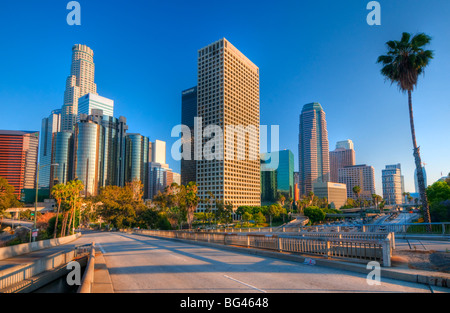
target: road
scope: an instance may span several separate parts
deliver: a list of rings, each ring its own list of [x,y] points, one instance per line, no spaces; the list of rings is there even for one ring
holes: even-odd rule
[[[277,293],[342,292],[420,292],[430,293],[430,289],[424,285],[386,279],[381,278],[381,286],[369,285],[366,280],[366,275],[340,270],[303,264],[267,257],[229,251],[177,241],[114,232],[108,233],[87,232],[83,237],[83,242],[95,240],[97,246],[103,253],[108,267],[115,292],[124,293],[144,292],[149,293]],[[434,292],[449,292],[446,288],[433,287]]]

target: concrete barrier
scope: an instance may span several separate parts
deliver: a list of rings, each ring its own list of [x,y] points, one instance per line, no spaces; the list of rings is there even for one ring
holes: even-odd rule
[[[77,293],[91,293],[94,281],[94,277],[95,257],[95,242],[92,242],[91,249],[87,266],[85,271],[83,277],[80,287],[78,289]]]
[[[30,243],[26,243],[12,246],[0,248],[0,260],[2,260],[18,256],[24,254],[43,249],[54,247],[59,245],[66,244],[80,237],[82,233],[78,233],[73,235],[60,238],[38,241]]]

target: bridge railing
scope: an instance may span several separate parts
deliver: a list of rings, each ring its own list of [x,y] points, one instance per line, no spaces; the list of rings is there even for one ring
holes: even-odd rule
[[[77,293],[91,293],[93,284],[94,282],[94,277],[95,255],[95,242],[92,242],[88,247],[84,246],[80,247],[83,249],[89,249],[90,251],[88,262],[84,273],[83,276],[80,287],[78,288]]]
[[[377,233],[377,232],[401,234],[423,234],[446,235],[450,235],[450,223],[446,222],[447,223],[407,223],[375,224],[346,225],[328,225],[306,226],[299,228],[299,232],[308,232],[312,233],[329,232],[364,233]],[[431,230],[428,230],[429,226]]]
[[[305,236],[303,237],[272,234],[268,235],[247,233],[248,234],[236,233],[215,233],[203,232],[143,230],[135,229],[133,232],[137,234],[160,237],[207,242],[212,243],[262,249],[272,250],[280,252],[286,252],[317,255],[333,258],[337,258],[354,259],[368,261],[377,261],[381,263],[385,266],[391,266],[392,246],[392,241],[391,236],[386,234],[385,238],[360,239],[331,237],[311,236]]]

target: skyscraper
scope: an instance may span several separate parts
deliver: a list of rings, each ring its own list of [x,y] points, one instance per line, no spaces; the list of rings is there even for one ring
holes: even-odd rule
[[[0,176],[5,178],[11,186],[15,189],[14,193],[19,197],[22,189],[31,189],[35,188],[38,155],[39,137],[39,132],[35,131],[20,131],[0,130]]]
[[[61,110],[53,110],[50,115],[42,120],[40,142],[39,163],[42,168],[39,174],[39,188],[49,188],[51,184],[50,179],[50,175],[51,169],[50,165],[52,162],[52,142],[54,133],[59,132],[61,128]]]
[[[102,167],[103,153],[101,147],[103,139],[103,133],[100,121],[94,116],[88,116],[84,114],[80,116],[80,122],[76,124],[74,136],[74,161],[73,176],[79,180],[84,184],[85,188],[83,192],[86,196],[94,196],[98,194],[100,181],[100,175]]]
[[[402,185],[401,164],[396,164],[394,165],[386,165],[386,168],[382,170],[382,181],[383,197],[388,205],[402,204]]]
[[[61,131],[53,134],[52,145],[52,163],[59,165],[56,167],[51,167],[50,176],[50,188],[54,185],[58,183],[66,184],[69,181],[73,179],[73,151],[74,147],[73,138],[73,131]]]
[[[191,133],[190,142],[190,151],[191,149],[190,159],[181,159],[181,184],[186,185],[192,181],[196,182],[196,166],[197,164],[194,155],[194,118],[197,117],[197,86],[189,89],[182,91],[182,105],[181,124],[189,127]]]
[[[223,38],[203,48],[198,51],[198,81],[197,88],[198,114],[201,124],[196,133],[197,175],[198,195],[201,200],[206,200],[210,191],[217,200],[231,203],[234,208],[243,205],[260,205],[260,171],[259,148],[259,68],[227,40]],[[203,211],[207,208],[203,202],[199,206],[199,211]],[[222,131],[223,137],[217,138]],[[245,133],[249,133],[248,140]]]
[[[354,150],[354,145],[352,141],[353,140],[348,139],[346,140],[337,142],[336,145],[336,149],[343,149]]]
[[[313,191],[313,187],[315,183],[324,182],[328,182],[330,178],[329,149],[328,136],[326,122],[325,113],[322,107],[319,103],[309,103],[304,106],[300,115],[299,138],[299,165],[300,195],[307,195]]]
[[[338,182],[346,185],[347,189],[347,197],[358,201],[358,196],[353,192],[353,188],[358,185],[361,189],[359,199],[364,200],[372,200],[372,195],[375,191],[374,167],[363,164],[361,165],[347,166],[338,170]]]
[[[294,154],[289,150],[283,150],[281,151],[272,152],[268,153],[264,153],[261,155],[261,159],[270,161],[272,157],[276,157],[278,160],[278,168],[272,168],[272,170],[276,170],[277,179],[276,182],[276,193],[282,193],[288,197],[294,197]],[[271,163],[267,162],[261,162],[261,171],[270,169]]]
[[[419,187],[417,175],[417,169],[415,169],[414,173],[415,191],[416,193],[420,193],[419,191]],[[425,168],[423,165],[422,170],[424,179],[424,183],[425,189],[428,185],[427,184],[427,177]]]
[[[341,141],[336,144],[336,148],[334,151],[330,151],[330,182],[338,182],[338,169],[347,166],[351,166],[356,164],[355,157],[355,152],[353,148],[353,143],[351,140]]]
[[[64,95],[64,103],[62,109],[62,123],[61,130],[72,131],[76,123],[78,111],[78,102],[79,98],[89,93],[96,94],[97,92],[97,85],[94,83],[95,67],[93,60],[93,50],[84,45],[77,44],[72,47],[72,60],[70,74],[66,81],[66,87]]]
[[[93,109],[98,109],[103,111],[104,116],[114,117],[114,101],[110,99],[92,93],[88,93],[78,99],[78,112],[77,117],[79,121],[80,114],[84,114],[91,115]]]
[[[135,180],[139,180],[143,185],[144,199],[148,199],[148,190],[149,158],[149,138],[140,134],[132,133],[128,133],[126,136],[126,161],[125,172],[126,182],[132,182]]]

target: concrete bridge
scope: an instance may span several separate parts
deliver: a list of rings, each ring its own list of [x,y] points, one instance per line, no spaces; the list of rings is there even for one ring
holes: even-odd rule
[[[364,264],[338,261],[320,257],[305,256],[262,250],[187,241],[119,232],[101,232],[85,231],[82,236],[68,243],[6,259],[0,260],[0,273],[29,264],[34,261],[46,258],[51,254],[66,252],[77,246],[95,243],[96,248],[94,277],[92,292],[106,292],[129,293],[139,292],[156,293],[243,293],[254,292],[269,293],[324,292],[431,292],[428,285],[417,282],[418,272],[404,269],[400,272],[394,268],[382,268],[382,285],[368,285],[366,280],[368,272]],[[447,288],[433,286],[433,292],[449,292]],[[415,277],[415,281],[405,281],[405,277]],[[314,265],[304,263],[308,260],[314,259]]]

